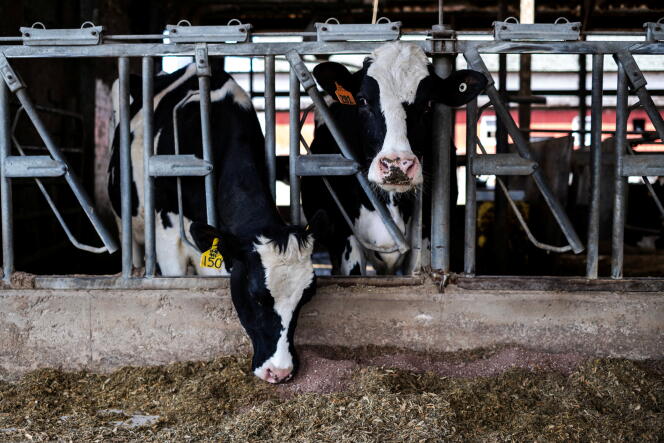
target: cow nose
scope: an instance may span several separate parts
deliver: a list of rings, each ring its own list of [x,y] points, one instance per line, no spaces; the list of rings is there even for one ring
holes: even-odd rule
[[[266,369],[265,374],[265,380],[271,383],[282,383],[288,380],[292,377],[293,367],[285,368],[275,368],[270,366]]]
[[[416,156],[410,153],[395,153],[386,155],[380,158],[379,162],[381,173],[386,182],[389,181],[411,181],[417,172],[419,167],[419,162]]]

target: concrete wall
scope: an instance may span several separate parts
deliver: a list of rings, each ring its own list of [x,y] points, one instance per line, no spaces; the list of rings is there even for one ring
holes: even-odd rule
[[[597,355],[636,358],[664,358],[664,298],[655,293],[562,292],[558,293],[530,291],[514,292],[464,290],[450,285],[442,295],[431,282],[415,286],[324,285],[310,304],[303,310],[297,335],[297,343],[355,346],[374,344],[406,347],[419,350],[446,351],[510,343],[551,351],[573,351]],[[206,359],[221,354],[249,350],[249,343],[235,316],[228,289],[224,283],[221,288],[185,289],[0,289],[0,374],[13,375],[38,367],[48,366],[76,369],[106,370],[120,366],[161,364],[177,360]]]

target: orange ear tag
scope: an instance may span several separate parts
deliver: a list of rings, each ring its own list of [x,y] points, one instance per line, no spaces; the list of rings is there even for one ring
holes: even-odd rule
[[[335,94],[339,102],[346,105],[357,105],[352,94],[341,86],[339,83],[335,82],[336,88]]]
[[[219,242],[219,238],[214,238],[211,248],[201,254],[200,266],[203,267],[217,269],[221,269],[223,261],[223,257],[218,248]]]

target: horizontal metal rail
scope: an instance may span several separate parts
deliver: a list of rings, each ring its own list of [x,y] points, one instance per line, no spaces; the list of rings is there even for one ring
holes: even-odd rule
[[[421,46],[429,55],[455,55],[475,48],[480,54],[610,54],[627,51],[634,55],[645,54],[664,54],[664,42],[624,41],[535,42],[499,42],[476,40],[447,40],[423,40],[409,42]],[[127,57],[196,56],[196,44],[132,43],[105,43],[93,46],[46,46],[0,45],[0,51],[8,58],[38,58]],[[283,55],[292,50],[296,50],[300,55],[315,54],[325,55],[340,54],[361,54],[371,52],[385,42],[257,42],[233,44],[229,43],[207,43],[208,56],[258,56]]]

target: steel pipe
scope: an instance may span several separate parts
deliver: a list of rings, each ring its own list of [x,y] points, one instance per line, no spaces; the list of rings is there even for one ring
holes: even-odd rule
[[[265,103],[264,107],[265,119],[265,152],[269,186],[273,198],[276,203],[276,116],[275,93],[275,55],[270,55],[265,57],[265,84],[264,97]]]
[[[476,258],[476,230],[477,208],[476,178],[473,172],[473,165],[476,155],[476,143],[478,104],[476,98],[468,103],[466,111],[466,152],[467,156],[466,171],[466,191],[465,214],[464,245],[464,273],[469,276],[475,276]]]
[[[210,118],[210,80],[211,72],[208,64],[207,49],[202,57],[198,46],[196,59],[198,76],[200,113],[203,159],[211,164],[214,164],[214,160],[211,131]],[[217,227],[217,220],[215,196],[215,175],[214,170],[205,176],[206,215],[208,224],[214,227]],[[205,66],[201,65],[205,62]]]
[[[5,159],[10,156],[11,152],[10,117],[9,103],[10,95],[9,90],[4,81],[0,81],[0,179],[0,197],[2,233],[3,278],[5,282],[9,282],[14,269],[13,226],[13,209],[12,204],[11,179],[7,177],[6,172]]]
[[[120,120],[119,124],[120,132],[120,173],[121,203],[122,267],[122,274],[123,278],[130,278],[132,273],[133,259],[132,255],[133,251],[132,230],[132,191],[131,185],[132,181],[131,148],[130,143],[130,86],[129,59],[121,56],[118,60],[119,82],[119,114]]]
[[[144,191],[144,208],[145,276],[151,278],[155,276],[156,268],[155,218],[154,195],[154,180],[150,173],[150,165],[154,152],[154,58],[145,56],[142,60],[142,102],[143,124],[143,157]]]
[[[289,111],[289,141],[290,145],[289,156],[290,205],[290,215],[292,224],[297,225],[301,225],[300,192],[300,180],[296,173],[297,160],[300,154],[300,131],[299,127],[300,111],[300,84],[294,67],[292,65],[289,78],[290,82],[289,91],[290,106]]]
[[[627,77],[624,67],[618,63],[617,88],[616,119],[615,155],[614,184],[615,182],[613,216],[612,241],[611,277],[615,279],[621,279],[623,275],[624,245],[624,230],[626,210],[626,179],[622,174],[624,156],[626,151],[627,141],[626,133],[628,117],[628,92]]]
[[[593,54],[592,59],[592,65],[591,120],[591,187],[590,206],[588,226],[586,276],[591,279],[596,279],[598,275],[599,247],[600,213],[600,183],[601,179],[602,123],[603,76],[604,54]]]

